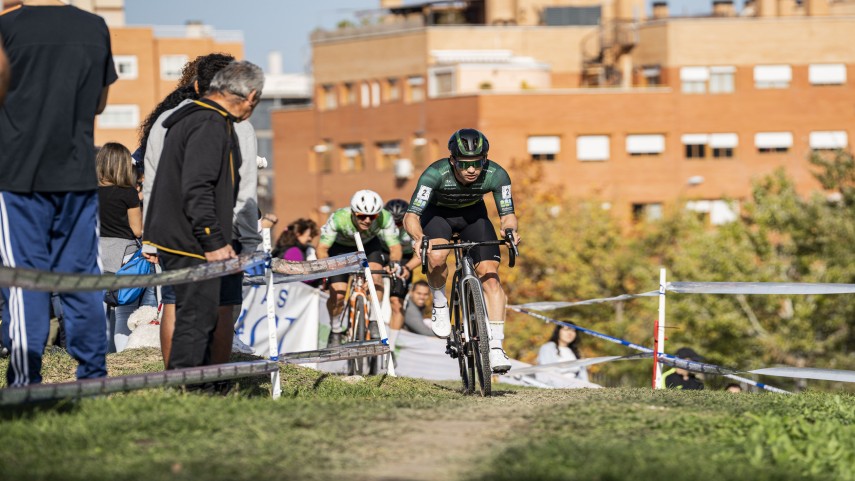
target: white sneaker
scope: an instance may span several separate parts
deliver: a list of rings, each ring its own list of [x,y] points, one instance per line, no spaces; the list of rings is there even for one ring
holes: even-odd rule
[[[451,333],[450,312],[448,306],[442,307],[434,307],[432,311],[431,326],[433,333],[440,338],[448,338]]]
[[[490,362],[493,373],[506,373],[511,369],[511,365],[508,357],[502,348],[490,348]]]

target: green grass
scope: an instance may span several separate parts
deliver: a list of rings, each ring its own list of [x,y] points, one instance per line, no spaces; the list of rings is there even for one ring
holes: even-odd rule
[[[472,480],[617,480],[628,479],[701,480],[776,480],[818,479],[855,480],[855,396],[807,392],[796,396],[694,391],[652,391],[645,389],[616,389],[582,392],[567,404],[542,410],[510,446],[486,461]]]
[[[226,397],[186,393],[176,389],[151,390],[0,412],[0,480],[143,480],[382,479],[437,479],[436,471],[421,474],[407,461],[434,462],[447,479],[492,480],[560,479],[611,480],[663,479],[667,481],[717,479],[785,480],[792,479],[855,480],[855,396],[848,394],[807,393],[794,396],[713,392],[651,391],[647,388],[555,391],[495,387],[497,397],[490,399],[462,396],[454,383],[438,383],[402,378],[371,377],[356,383],[301,367],[283,366],[283,398],[275,401],[269,398],[269,378],[243,379],[238,389]],[[136,350],[108,356],[110,375],[161,370],[158,351]],[[73,379],[75,363],[62,353],[49,353],[45,358],[45,376],[51,383]],[[453,445],[423,442],[422,436],[452,434],[462,420],[493,420],[462,428],[459,438],[470,438]],[[6,360],[0,360],[0,372],[5,372]]]

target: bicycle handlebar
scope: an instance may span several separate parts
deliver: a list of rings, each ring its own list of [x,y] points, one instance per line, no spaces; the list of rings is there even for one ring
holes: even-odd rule
[[[430,239],[424,236],[421,243],[421,251],[422,273],[427,275],[427,258],[428,248],[435,250],[467,249],[475,247],[483,246],[504,245],[508,246],[509,259],[508,263],[509,267],[514,267],[516,258],[519,254],[517,246],[513,243],[513,233],[512,229],[506,229],[504,239],[491,241],[465,242],[461,242],[445,244],[441,244],[430,246],[429,243]]]

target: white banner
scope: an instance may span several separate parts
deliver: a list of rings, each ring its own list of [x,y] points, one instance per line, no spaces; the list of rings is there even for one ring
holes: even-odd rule
[[[274,284],[274,292],[278,346],[280,353],[285,353],[316,350],[318,346],[320,316],[328,317],[326,307],[326,294],[301,282]],[[235,332],[242,342],[251,347],[256,355],[267,358],[268,354],[268,342],[266,302],[266,286],[251,286],[245,288],[241,313],[235,325]]]

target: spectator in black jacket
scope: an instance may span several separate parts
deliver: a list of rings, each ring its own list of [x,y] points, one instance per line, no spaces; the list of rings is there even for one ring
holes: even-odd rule
[[[233,123],[248,119],[260,99],[264,81],[263,71],[254,64],[243,61],[229,64],[214,76],[207,94],[200,100],[176,110],[163,124],[168,130],[152,191],[144,228],[145,243],[157,248],[159,260],[165,270],[173,270],[236,257],[232,245],[232,216],[239,180],[238,170],[242,161]],[[210,350],[213,331],[217,325],[220,283],[219,278],[175,286],[176,302],[176,321],[168,369],[176,369],[210,364]]]

